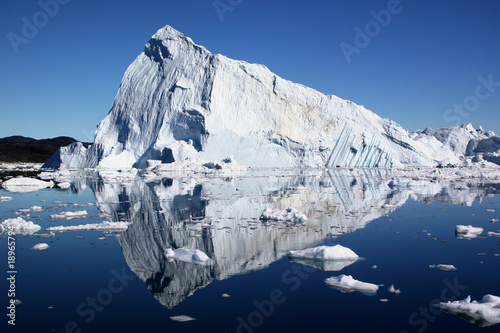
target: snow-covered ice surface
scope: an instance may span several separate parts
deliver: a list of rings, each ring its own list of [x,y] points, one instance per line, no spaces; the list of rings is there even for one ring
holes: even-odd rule
[[[280,221],[301,222],[307,220],[307,216],[299,211],[295,209],[291,208],[283,209],[275,209],[267,208],[261,213],[260,220]]]
[[[41,229],[40,225],[35,224],[31,221],[26,221],[20,217],[15,217],[17,218],[7,219],[0,223],[0,231],[5,232],[10,231],[16,234],[32,234],[36,232]]]
[[[0,201],[9,201],[13,199],[12,197],[8,196],[1,196],[0,199]]]
[[[464,318],[473,323],[477,324],[482,327],[494,325],[500,323],[500,297],[487,294],[479,301],[471,301],[471,297],[469,296],[463,300],[450,302],[443,302],[439,303],[439,307],[447,312],[457,315]]]
[[[457,225],[455,229],[455,233],[457,238],[463,238],[467,239],[474,238],[481,234],[484,230],[484,228],[478,227],[474,227],[471,225]]]
[[[50,188],[54,186],[54,183],[51,181],[45,181],[34,178],[18,177],[7,180],[2,183],[2,187],[8,191],[13,192],[30,192],[39,190],[45,188]]]
[[[326,279],[325,283],[330,286],[338,289],[344,292],[349,292],[358,291],[371,294],[376,293],[379,287],[377,285],[370,283],[362,282],[355,279],[350,275],[339,275],[341,276],[331,277]]]
[[[453,265],[447,264],[436,264],[438,265],[433,264],[428,266],[430,267],[428,268],[433,269],[438,269],[444,271],[454,271],[458,269]]]
[[[127,222],[115,222],[103,221],[102,223],[86,224],[71,226],[56,226],[47,228],[46,231],[52,232],[75,231],[89,230],[110,231],[126,231],[131,223]]]
[[[359,257],[355,252],[348,248],[337,244],[333,246],[320,246],[306,249],[302,250],[290,251],[288,255],[293,258],[309,259],[324,260],[329,260],[356,259]]]
[[[65,219],[69,220],[75,218],[79,218],[87,216],[88,214],[86,210],[82,210],[84,211],[72,211],[62,212],[57,214],[53,214],[49,217],[52,219]]]
[[[204,264],[210,263],[210,258],[202,251],[195,249],[180,248],[174,250],[170,248],[165,250],[164,254],[167,259],[176,260],[189,263]]]

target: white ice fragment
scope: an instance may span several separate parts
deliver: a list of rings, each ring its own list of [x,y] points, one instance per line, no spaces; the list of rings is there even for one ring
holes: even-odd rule
[[[357,259],[358,255],[350,249],[346,247],[339,245],[333,246],[320,246],[312,248],[308,248],[303,250],[290,251],[288,255],[294,258],[310,259],[321,260],[332,260],[353,259]]]
[[[500,323],[500,297],[488,294],[487,294],[479,301],[471,301],[471,297],[469,296],[463,300],[450,302],[441,302],[438,306],[447,312],[464,317],[475,323],[479,324],[481,326],[488,326]]]
[[[376,293],[379,287],[375,284],[363,282],[356,280],[350,275],[339,275],[341,276],[331,277],[326,279],[325,282],[328,285],[336,288],[344,292],[348,292],[357,291],[371,293]]]
[[[106,231],[123,231],[127,230],[131,222],[113,222],[105,221],[98,224],[88,224],[72,226],[60,226],[50,227],[45,230],[50,232],[59,231],[59,232],[66,231],[97,230]]]
[[[16,234],[32,234],[42,228],[40,226],[30,221],[26,221],[20,217],[16,217],[18,218],[8,219],[4,220],[0,225],[0,231],[4,232],[11,231]]]
[[[489,236],[493,236],[500,237],[500,232],[491,232],[491,231],[486,234]]]
[[[266,208],[262,213],[260,217],[261,220],[284,221],[301,222],[307,220],[307,216],[299,211],[295,209],[291,208],[285,209],[274,209]]]
[[[464,226],[466,225],[457,225],[455,231],[456,237],[459,238],[474,238],[476,237],[484,231],[484,229],[479,227],[474,227],[470,225]]]
[[[179,315],[177,316],[171,316],[170,319],[174,321],[182,322],[186,322],[196,320],[196,319],[186,315]]]
[[[434,265],[433,263],[433,265],[429,265],[429,268],[432,269],[439,269],[443,271],[454,271],[458,269],[453,265],[443,264]]]
[[[180,248],[175,250],[170,248],[165,250],[164,254],[166,258],[171,260],[175,259],[184,262],[192,263],[205,264],[209,262],[210,258],[203,252],[199,250],[195,249]]]
[[[69,220],[75,218],[83,217],[88,215],[87,211],[85,210],[81,211],[69,212],[71,211],[66,212],[62,212],[58,214],[54,214],[49,217],[52,219],[67,219]]]
[[[400,289],[395,289],[394,285],[392,283],[391,285],[388,289],[388,291],[397,295],[401,293]]]
[[[54,182],[50,181],[44,181],[34,178],[20,177],[16,177],[18,178],[13,178],[6,181],[2,183],[2,187],[8,191],[13,192],[30,192],[39,190],[45,188],[50,188],[54,186]]]
[[[48,248],[50,246],[46,243],[39,243],[35,245],[31,248],[34,250],[44,250]]]
[[[223,298],[227,298],[231,297],[229,294],[225,293],[223,293],[222,296]]]
[[[9,201],[13,199],[12,197],[6,196],[1,196],[0,199],[0,201]]]

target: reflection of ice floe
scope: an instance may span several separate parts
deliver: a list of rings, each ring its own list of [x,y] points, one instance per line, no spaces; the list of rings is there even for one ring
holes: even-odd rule
[[[39,225],[35,224],[31,221],[26,221],[20,217],[16,217],[18,218],[7,219],[3,221],[0,225],[0,231],[5,232],[9,231],[15,234],[32,234],[36,232],[42,228]]]
[[[45,181],[33,178],[21,177],[16,177],[18,178],[13,178],[6,181],[2,183],[2,187],[8,191],[13,192],[30,192],[39,190],[45,188],[49,188],[54,186],[54,183],[51,181]]]
[[[291,262],[299,263],[305,265],[323,270],[324,271],[340,271],[346,267],[356,262],[356,259],[346,260],[348,259],[342,260],[321,260],[309,259],[293,258],[289,258]]]
[[[165,258],[173,260],[178,260],[184,262],[199,264],[206,264],[210,262],[210,258],[202,251],[194,249],[190,249],[182,248],[174,250],[170,248],[165,250]]]
[[[373,284],[359,281],[355,279],[350,275],[339,275],[341,276],[331,277],[326,279],[325,282],[326,284],[339,290],[343,292],[349,292],[358,291],[366,293],[376,293],[378,289],[378,285]]]
[[[262,213],[260,217],[261,220],[280,221],[301,222],[307,220],[307,216],[299,211],[295,209],[291,208],[283,209],[274,209],[266,208]]]
[[[131,223],[125,222],[113,222],[105,221],[98,224],[88,224],[72,226],[60,226],[50,227],[45,230],[47,231],[52,232],[59,231],[57,232],[68,231],[77,231],[88,230],[111,231],[126,231]]]
[[[471,301],[471,297],[469,296],[463,300],[450,302],[441,302],[438,306],[446,312],[460,316],[482,327],[489,326],[500,323],[500,297],[492,295],[486,295],[479,301]]]
[[[359,257],[355,252],[348,248],[337,244],[338,245],[332,246],[320,246],[312,248],[308,248],[303,250],[291,251],[289,252],[289,256],[293,258],[305,259],[328,260],[354,259],[356,259]]]
[[[459,238],[464,238],[468,239],[477,237],[480,234],[484,231],[484,229],[479,227],[474,227],[470,225],[464,226],[466,225],[457,225],[455,231],[456,237]]]

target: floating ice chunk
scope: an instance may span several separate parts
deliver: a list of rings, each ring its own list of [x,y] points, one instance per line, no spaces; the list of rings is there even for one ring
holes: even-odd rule
[[[358,255],[350,249],[346,247],[339,245],[333,246],[320,246],[312,248],[308,248],[303,250],[290,251],[288,255],[293,258],[311,259],[320,260],[332,260],[353,259],[357,259]]]
[[[341,276],[327,278],[324,282],[328,285],[336,288],[343,292],[350,292],[357,291],[369,293],[376,293],[378,289],[377,285],[370,283],[363,282],[356,280],[350,275],[339,275]]]
[[[194,263],[208,263],[210,259],[205,253],[199,250],[195,249],[191,249],[181,248],[174,250],[170,248],[165,250],[164,254],[167,259],[175,259],[183,262]]]
[[[443,271],[454,271],[458,269],[453,265],[443,264],[434,265],[433,263],[433,265],[429,265],[429,268],[432,269],[439,269]]]
[[[487,235],[489,236],[493,236],[500,237],[500,233],[498,232],[488,232]]]
[[[105,221],[98,224],[88,224],[72,226],[60,226],[50,227],[45,229],[50,232],[59,231],[59,232],[66,231],[73,231],[90,230],[113,231],[123,231],[127,230],[131,222],[113,222]]]
[[[395,289],[394,285],[392,283],[391,285],[388,289],[388,291],[397,295],[401,293],[400,289]]]
[[[39,243],[35,245],[31,248],[34,250],[44,250],[48,248],[50,246],[46,243]]]
[[[171,316],[170,319],[174,321],[183,322],[191,321],[196,320],[196,319],[186,315],[180,315],[178,316]]]
[[[223,298],[229,298],[232,296],[228,295],[230,294],[224,293],[222,295]]]
[[[261,221],[262,220],[285,221],[300,222],[307,220],[307,216],[299,211],[295,209],[291,208],[280,210],[282,209],[274,209],[266,208],[262,213],[260,217]]]
[[[12,200],[12,197],[6,196],[1,196],[0,199],[0,201],[8,201]]]
[[[0,231],[4,232],[8,231],[12,231],[16,234],[32,234],[42,228],[40,226],[30,221],[26,221],[20,217],[16,217],[18,218],[8,219],[4,220],[0,225]]]
[[[2,187],[8,191],[13,192],[30,192],[39,190],[45,188],[50,188],[54,186],[54,182],[50,181],[45,181],[34,178],[20,177],[16,177],[18,178],[13,178],[6,181],[2,183]]]
[[[479,227],[474,227],[470,225],[464,226],[466,225],[457,225],[455,231],[456,237],[459,238],[474,238],[476,237],[484,231],[484,229]]]
[[[83,217],[88,215],[87,211],[85,210],[81,211],[69,212],[63,212],[58,214],[54,214],[49,217],[52,219],[67,219],[69,220],[75,218]]]
[[[470,322],[478,324],[480,326],[488,326],[500,323],[500,297],[487,294],[479,301],[471,301],[471,297],[469,296],[463,300],[451,302],[441,302],[438,306],[446,312],[464,317],[470,321]]]

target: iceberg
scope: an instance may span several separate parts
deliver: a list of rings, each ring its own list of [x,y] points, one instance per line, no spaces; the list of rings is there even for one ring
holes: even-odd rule
[[[50,227],[45,230],[47,231],[52,232],[59,231],[57,232],[70,231],[94,230],[105,231],[123,231],[127,230],[131,222],[113,222],[105,221],[98,224],[87,224],[72,226],[60,226]]]
[[[472,153],[495,154],[496,136],[483,134],[475,136],[470,134],[469,128],[457,130],[447,136],[430,131],[412,134],[393,121],[382,118],[364,107],[332,95],[325,95],[315,90],[279,77],[265,66],[232,59],[210,52],[170,26],[165,26],[156,32],[124,74],[112,108],[97,128],[93,144],[87,149],[79,142],[60,149],[42,167],[46,169],[143,169],[150,165],[202,159],[216,162],[232,155],[238,163],[250,168],[343,167],[399,167],[430,166],[460,163],[464,146]],[[475,140],[475,145],[464,144],[467,140]]]
[[[16,177],[18,178],[13,178],[6,181],[2,183],[2,187],[6,190],[10,192],[30,192],[39,190],[45,188],[50,188],[54,186],[54,182],[50,181],[45,181],[33,178],[23,177]]]
[[[44,250],[48,248],[50,246],[46,243],[39,243],[35,245],[31,248],[34,250]]]
[[[333,246],[321,246],[295,251],[290,251],[288,255],[293,258],[311,259],[320,260],[333,260],[352,259],[356,260],[358,257],[358,255],[350,249],[346,247],[339,245]]]
[[[325,279],[325,283],[330,286],[338,289],[343,292],[349,292],[358,291],[366,293],[376,293],[378,289],[378,285],[370,283],[363,282],[356,280],[350,275],[339,275],[341,276],[332,277]]]
[[[291,208],[285,209],[273,209],[267,208],[261,213],[260,220],[283,221],[298,222],[302,222],[307,220],[307,216],[299,211],[295,209]]]
[[[429,265],[429,268],[432,269],[438,269],[444,271],[454,271],[458,269],[454,266],[455,265],[444,264],[433,265],[435,264],[431,265]]]
[[[26,221],[20,217],[16,217],[18,218],[8,219],[4,220],[0,225],[0,231],[5,232],[12,232],[15,234],[32,234],[36,232],[42,228],[40,226],[30,221]]]
[[[170,248],[165,250],[164,254],[167,259],[175,259],[183,262],[203,264],[209,263],[210,259],[205,253],[199,250],[195,249],[191,249],[181,248],[174,250]]]
[[[179,315],[177,316],[171,316],[170,319],[174,321],[183,322],[191,321],[196,320],[196,319],[186,315]]]
[[[1,196],[0,199],[0,201],[9,201],[13,199],[12,197],[6,196]]]
[[[70,220],[70,219],[83,217],[88,215],[87,211],[85,210],[81,211],[76,211],[72,212],[70,211],[66,212],[62,212],[58,214],[53,214],[49,217],[52,219],[65,219]]]
[[[437,306],[449,313],[457,315],[465,318],[471,322],[483,327],[484,326],[489,326],[500,323],[500,297],[487,294],[479,301],[471,301],[471,297],[469,296],[463,300],[450,302],[440,302]]]
[[[464,238],[468,239],[477,237],[480,234],[484,231],[484,229],[480,227],[474,227],[470,225],[464,226],[466,225],[457,225],[455,231],[456,237],[459,238]]]

